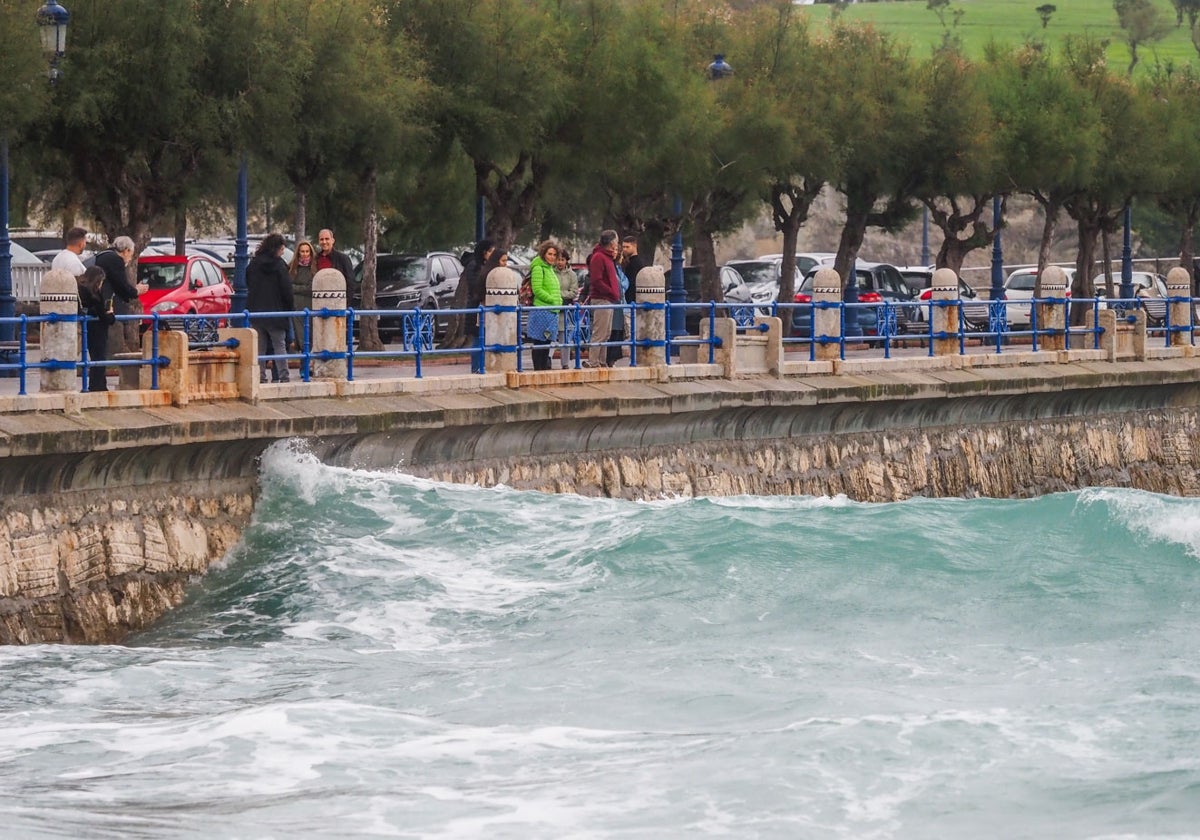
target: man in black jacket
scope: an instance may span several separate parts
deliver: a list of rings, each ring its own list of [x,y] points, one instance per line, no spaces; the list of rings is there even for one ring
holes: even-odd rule
[[[335,240],[332,231],[328,229],[322,229],[318,235],[318,253],[316,257],[316,271],[326,268],[334,268],[339,270],[343,275],[347,284],[348,292],[353,276],[353,266],[349,257],[344,253],[334,249]]]
[[[128,268],[134,257],[134,242],[129,236],[118,236],[112,242],[110,248],[97,254],[93,264],[104,272],[104,281],[101,288],[101,294],[107,310],[118,315],[140,314],[139,295],[150,288],[145,284],[134,285],[129,281]],[[132,351],[138,346],[139,325],[137,321],[131,320],[122,322],[112,329],[105,323],[89,323],[89,351],[92,361],[103,362],[113,353]],[[104,367],[93,368],[89,381],[89,391],[103,391],[108,390]]]

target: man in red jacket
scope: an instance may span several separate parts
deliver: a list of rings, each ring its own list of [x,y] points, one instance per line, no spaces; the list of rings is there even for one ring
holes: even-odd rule
[[[607,349],[602,345],[609,340],[612,328],[614,310],[606,306],[621,302],[620,284],[614,260],[619,248],[619,237],[615,230],[603,230],[600,235],[599,242],[588,259],[588,275],[590,294],[586,303],[606,307],[592,310],[592,322],[591,343],[586,367],[607,367]]]

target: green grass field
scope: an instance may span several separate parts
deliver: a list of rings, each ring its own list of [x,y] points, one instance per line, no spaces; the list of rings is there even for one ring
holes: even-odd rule
[[[1129,51],[1124,41],[1111,0],[1058,0],[1048,27],[1043,30],[1040,15],[1034,10],[1046,0],[952,0],[949,10],[963,10],[958,26],[951,29],[961,40],[968,55],[981,58],[988,42],[1018,44],[1032,38],[1043,41],[1056,53],[1067,35],[1085,35],[1110,42],[1107,52],[1112,68],[1123,73],[1129,62]],[[854,3],[843,11],[843,20],[874,23],[880,29],[893,33],[910,43],[916,56],[921,56],[941,41],[943,28],[934,12],[927,8],[925,0],[896,0],[892,2]],[[1186,18],[1182,27],[1174,28],[1175,12],[1169,0],[1153,0],[1173,27],[1161,42],[1139,46],[1139,62],[1134,77],[1156,61],[1175,65],[1200,64],[1200,55],[1192,45]],[[798,7],[815,20],[828,20],[832,6],[828,5]],[[948,10],[945,17],[949,27],[953,16]]]

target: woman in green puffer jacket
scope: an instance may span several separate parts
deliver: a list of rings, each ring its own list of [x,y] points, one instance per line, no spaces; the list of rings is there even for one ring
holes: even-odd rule
[[[530,278],[533,297],[532,308],[528,311],[525,335],[533,345],[532,354],[534,370],[551,370],[550,344],[558,339],[559,313],[557,308],[562,306],[561,286],[555,270],[559,248],[555,242],[548,240],[538,245],[537,256],[532,260]]]

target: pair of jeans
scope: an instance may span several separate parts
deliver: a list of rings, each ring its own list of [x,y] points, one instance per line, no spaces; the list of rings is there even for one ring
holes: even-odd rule
[[[270,322],[259,322],[254,325],[258,338],[260,359],[264,356],[272,356],[286,353],[286,326],[282,320],[274,320]],[[270,360],[273,372],[272,380],[280,382],[288,382],[290,377],[286,359]],[[268,382],[267,373],[268,364],[267,360],[260,360],[260,382]]]

